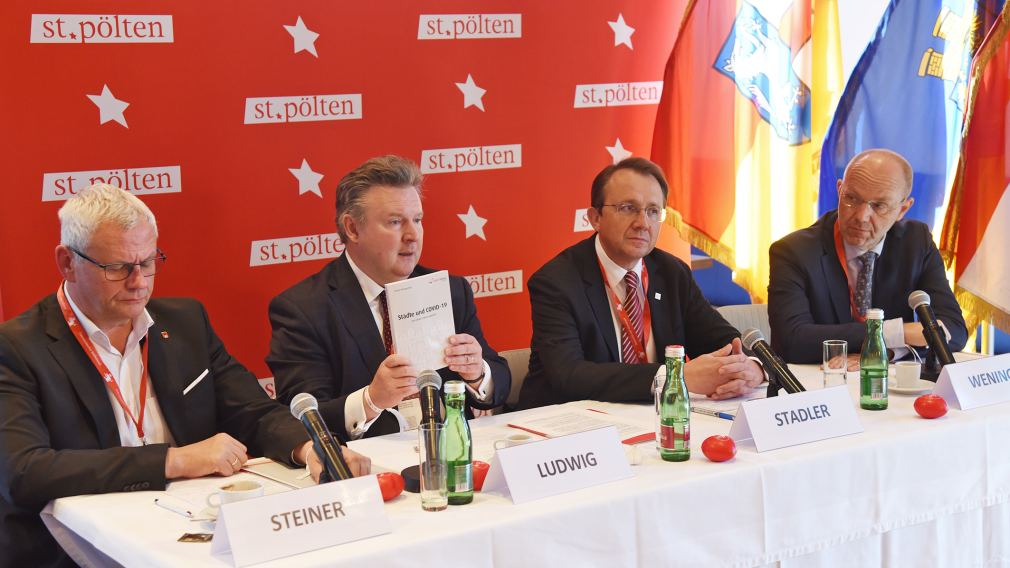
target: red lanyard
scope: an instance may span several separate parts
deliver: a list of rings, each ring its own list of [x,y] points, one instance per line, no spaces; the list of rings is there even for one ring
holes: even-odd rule
[[[854,319],[860,322],[865,322],[866,318],[860,314],[855,302],[852,288],[850,284],[851,280],[849,275],[845,252],[837,220],[834,226],[834,236],[836,252],[846,279],[846,285],[849,293],[850,307],[850,311]]]
[[[124,412],[135,426],[137,434],[143,444],[147,444],[144,433],[143,425],[146,403],[146,397],[149,379],[148,370],[148,351],[146,338],[142,343],[142,360],[143,368],[140,387],[139,400],[139,420],[135,419],[123,396],[116,380],[102,360],[92,342],[85,332],[83,328],[68,302],[61,283],[57,293],[57,298],[64,317],[73,334],[90,359],[92,363],[102,376],[107,387],[114,396]]]
[[[646,340],[651,332],[651,311],[647,296],[648,286],[648,276],[647,269],[643,261],[641,281],[644,299],[643,312],[643,337],[638,337],[634,330],[629,317],[625,311],[623,305],[610,285],[606,271],[597,257],[604,283],[619,320],[624,332],[630,339],[639,361],[643,363],[648,362],[645,347]],[[634,293],[638,294],[638,290],[627,290],[626,294]]]

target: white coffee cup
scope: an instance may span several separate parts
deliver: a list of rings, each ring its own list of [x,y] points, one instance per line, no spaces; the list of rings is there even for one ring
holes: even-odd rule
[[[900,388],[913,388],[918,386],[921,370],[921,363],[914,361],[900,361],[895,363],[896,386]]]
[[[222,505],[262,496],[264,492],[263,486],[259,482],[248,480],[242,480],[238,481],[230,482],[219,487],[217,491],[209,495],[206,500],[208,506],[216,508]]]
[[[525,434],[512,434],[502,439],[496,440],[493,447],[497,450],[524,444],[534,441],[533,435]]]

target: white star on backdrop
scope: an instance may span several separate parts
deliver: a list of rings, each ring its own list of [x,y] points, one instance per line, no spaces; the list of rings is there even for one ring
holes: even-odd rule
[[[113,120],[128,128],[123,112],[129,105],[129,103],[115,98],[107,85],[103,85],[103,89],[101,95],[92,95],[88,94],[87,97],[100,109],[100,125]]]
[[[319,183],[324,176],[312,170],[304,157],[300,168],[289,168],[290,173],[297,178],[299,183],[299,196],[309,192],[313,193],[322,198],[321,191],[319,187]]]
[[[608,153],[612,156],[613,164],[616,164],[622,160],[630,157],[634,154],[624,148],[620,139],[617,138],[614,146],[607,146],[605,147]]]
[[[294,41],[294,53],[298,53],[301,51],[307,51],[318,58],[318,55],[315,47],[314,42],[319,36],[319,34],[308,29],[305,25],[301,17],[299,15],[295,25],[285,25],[283,26],[292,37]]]
[[[615,47],[622,44],[626,45],[629,49],[633,49],[631,37],[635,30],[624,22],[623,14],[619,14],[617,21],[607,21],[614,33],[614,45]]]
[[[466,234],[465,238],[469,238],[472,236],[477,236],[486,241],[487,240],[483,228],[487,221],[488,220],[477,215],[472,205],[470,205],[467,214],[456,214],[466,227]]]
[[[464,95],[464,109],[474,105],[482,111],[485,111],[483,104],[482,98],[486,91],[475,84],[471,74],[468,75],[465,83],[454,83]]]

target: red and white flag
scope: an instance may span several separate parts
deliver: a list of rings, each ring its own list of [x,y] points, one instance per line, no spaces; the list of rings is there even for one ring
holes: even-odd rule
[[[952,190],[951,203],[946,216],[941,241],[941,251],[954,270],[955,292],[970,326],[984,319],[1005,330],[1010,329],[1010,256],[1006,253],[1010,244],[1010,119],[1010,4],[1008,4],[980,47],[972,64],[967,112],[958,173]]]

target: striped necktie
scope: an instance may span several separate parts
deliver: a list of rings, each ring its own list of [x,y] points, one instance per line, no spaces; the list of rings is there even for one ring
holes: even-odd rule
[[[624,277],[625,287],[625,298],[623,304],[623,308],[628,317],[636,336],[644,348],[643,317],[643,311],[639,291],[641,287],[638,274],[633,271],[628,271]],[[640,360],[626,329],[622,328],[622,363],[646,363]]]

